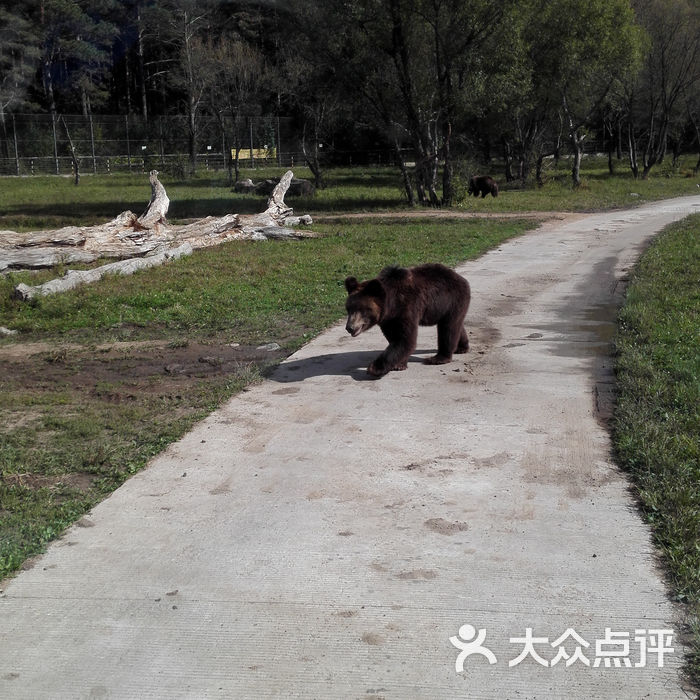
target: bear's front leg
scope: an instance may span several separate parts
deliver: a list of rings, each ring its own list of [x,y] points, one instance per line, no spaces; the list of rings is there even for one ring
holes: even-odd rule
[[[402,371],[407,369],[407,362],[397,362],[390,366],[387,362],[383,354],[382,354],[368,366],[367,371],[370,375],[377,377],[383,376],[391,371]]]
[[[376,358],[369,366],[367,370],[370,375],[378,377],[385,375],[390,371],[402,371],[407,369],[408,358],[415,348],[417,338],[418,326],[402,320],[398,320],[387,324],[380,324],[380,328],[390,344],[383,353]]]

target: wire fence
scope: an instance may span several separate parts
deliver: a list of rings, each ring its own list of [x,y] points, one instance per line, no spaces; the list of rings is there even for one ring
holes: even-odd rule
[[[106,173],[122,171],[148,171],[155,168],[168,172],[186,171],[190,165],[190,147],[187,118],[182,116],[157,117],[147,120],[132,115],[100,116],[64,115],[54,118],[50,115],[7,115],[0,127],[0,175],[74,174],[76,161],[81,173]],[[232,154],[237,152],[241,161],[252,166],[263,163],[282,165],[295,156],[284,153],[280,143],[284,139],[293,144],[289,119],[274,117],[202,118],[197,122],[196,151],[197,168],[225,169]]]
[[[178,177],[185,177],[192,168],[187,116],[182,115],[160,116],[145,120],[137,115],[60,115],[54,118],[50,114],[12,115],[0,114],[0,175],[75,175],[76,162],[80,174],[124,172],[148,172],[153,169]],[[200,116],[197,122],[196,147],[196,167],[198,171],[226,171],[237,155],[241,169],[273,166],[294,168],[306,164],[297,127],[291,118],[274,116],[232,117]],[[383,166],[396,164],[396,154],[389,149],[359,150],[340,150],[323,143],[321,159],[324,165],[361,166]],[[607,145],[592,138],[587,144],[587,155],[602,152]],[[402,157],[410,166],[415,158],[410,148],[402,149]],[[502,154],[491,154],[499,161]]]
[[[191,168],[190,146],[187,117],[178,115],[156,117],[146,120],[134,115],[102,115],[98,116],[62,115],[53,118],[50,114],[20,115],[5,115],[0,122],[0,175],[75,175],[75,162],[81,174],[122,172],[126,171],[145,172],[155,169],[178,176],[184,176]],[[305,162],[293,121],[289,118],[273,116],[239,117],[223,117],[199,117],[197,124],[196,147],[196,170],[226,170],[237,155],[241,167],[252,168],[270,165],[293,168]],[[394,157],[390,151],[378,149],[371,152],[333,152],[333,163],[347,165],[386,165],[392,163]]]

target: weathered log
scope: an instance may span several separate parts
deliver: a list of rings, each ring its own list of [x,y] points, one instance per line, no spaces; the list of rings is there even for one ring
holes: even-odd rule
[[[90,262],[100,257],[127,258],[147,254],[157,248],[168,244],[171,238],[165,229],[134,229],[138,218],[133,212],[125,211],[107,223],[93,226],[83,227],[70,226],[54,231],[42,231],[23,234],[12,231],[0,231],[0,272],[8,268],[25,269],[48,267],[64,262]]]
[[[136,221],[136,227],[142,229],[150,229],[166,223],[166,216],[169,206],[170,201],[162,184],[158,179],[158,171],[152,170],[149,175],[149,179],[151,184],[151,198],[144,212]]]
[[[31,286],[21,283],[14,288],[14,297],[23,301],[28,301],[38,296],[43,296],[72,289],[81,284],[97,281],[110,274],[130,275],[137,271],[160,265],[167,261],[191,254],[193,249],[189,243],[185,243],[180,246],[157,254],[110,263],[100,267],[88,270],[70,270],[62,277],[51,280],[41,285]]]
[[[33,247],[4,251],[3,257],[0,261],[0,272],[8,268],[23,269],[45,267],[63,264],[86,263],[92,262],[98,258],[97,254],[78,249],[69,249],[46,247]]]
[[[145,212],[139,218],[132,211],[125,211],[108,223],[87,227],[67,227],[54,231],[43,231],[24,234],[8,231],[0,233],[0,240],[4,246],[0,251],[0,272],[9,268],[29,268],[48,267],[61,263],[90,262],[102,257],[126,259],[126,264],[110,263],[94,270],[82,271],[69,270],[65,276],[38,286],[18,285],[15,290],[16,298],[25,299],[70,289],[79,284],[96,280],[107,274],[129,274],[135,270],[153,266],[198,248],[214,246],[228,240],[257,240],[311,237],[313,232],[295,231],[292,226],[312,223],[310,216],[294,217],[292,209],[285,204],[284,197],[294,174],[289,170],[271,192],[266,211],[253,215],[231,214],[221,217],[207,217],[183,226],[169,226],[166,219],[169,203],[169,199],[156,171],[151,171],[149,178],[151,185],[151,198]]]
[[[60,229],[49,231],[40,231],[28,233],[19,233],[12,231],[0,231],[0,238],[5,248],[40,246],[75,246],[82,245],[86,239],[85,229],[74,226],[69,226]]]

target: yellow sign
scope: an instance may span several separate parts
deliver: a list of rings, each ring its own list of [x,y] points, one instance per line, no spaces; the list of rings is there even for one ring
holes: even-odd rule
[[[276,147],[271,148],[256,148],[252,149],[252,159],[271,159],[276,158]],[[238,155],[239,159],[251,159],[251,149],[247,148],[238,150]],[[231,154],[232,158],[236,158],[236,149],[231,149]]]

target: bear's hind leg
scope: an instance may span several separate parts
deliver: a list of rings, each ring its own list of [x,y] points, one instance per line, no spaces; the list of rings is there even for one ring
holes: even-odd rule
[[[453,320],[448,318],[443,318],[438,322],[437,326],[438,346],[436,355],[423,360],[423,364],[434,365],[445,364],[451,362],[453,353],[457,345],[458,338]]]
[[[462,326],[460,337],[457,346],[455,350],[455,354],[463,354],[468,352],[469,348],[469,342],[467,333],[465,328]]]

